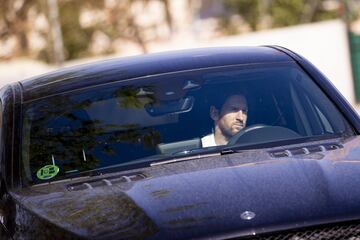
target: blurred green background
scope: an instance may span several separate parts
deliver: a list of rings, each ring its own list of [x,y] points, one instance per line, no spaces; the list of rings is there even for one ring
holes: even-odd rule
[[[148,45],[158,41],[166,41],[178,34],[185,31],[191,31],[192,35],[211,38],[222,36],[247,33],[248,32],[327,20],[331,19],[342,18],[344,13],[344,2],[331,0],[0,0],[0,43],[4,51],[0,51],[0,60],[5,60],[17,57],[24,56],[50,63],[59,63],[68,60],[98,55],[117,53],[127,49],[130,45],[139,49],[144,53],[148,52]],[[351,18],[356,20],[358,11],[352,6]]]

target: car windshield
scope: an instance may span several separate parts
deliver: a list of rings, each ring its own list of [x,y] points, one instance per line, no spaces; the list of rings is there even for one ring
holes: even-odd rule
[[[228,66],[164,74],[128,80],[116,81],[116,76],[112,83],[72,91],[29,101],[24,103],[22,158],[25,178],[32,184],[68,178],[85,173],[89,174],[99,170],[122,166],[129,168],[134,167],[139,163],[148,165],[157,161],[187,156],[202,156],[215,151],[219,152],[230,145],[239,146],[250,146],[293,139],[301,141],[309,137],[334,137],[353,134],[353,130],[332,103],[314,82],[294,63]],[[228,112],[238,112],[234,123],[226,135],[226,120],[221,127],[219,119],[226,114],[221,112],[227,102],[233,107]],[[215,141],[216,132],[224,128],[224,136],[232,135],[227,146]],[[241,106],[232,106],[229,96],[242,102]]]

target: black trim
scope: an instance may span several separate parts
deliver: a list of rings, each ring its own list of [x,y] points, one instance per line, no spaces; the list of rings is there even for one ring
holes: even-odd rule
[[[3,105],[2,113],[3,117],[2,125],[1,127],[3,131],[2,134],[2,138],[3,142],[1,146],[1,166],[2,176],[6,186],[5,186],[8,191],[13,185],[13,151],[15,151],[13,144],[13,134],[14,106],[14,95],[12,87],[10,85],[4,86],[1,91],[1,98]],[[19,147],[17,145],[17,150]]]
[[[22,165],[20,161],[21,160],[22,148],[22,140],[21,142],[22,136],[22,93],[21,88],[19,83],[17,83],[13,85],[14,93],[14,116],[13,127],[14,125],[13,132],[14,137],[13,142],[14,149],[13,152],[13,169],[14,187],[18,187],[21,186],[21,181],[22,177],[21,170],[21,165]],[[19,146],[17,147],[14,146]]]

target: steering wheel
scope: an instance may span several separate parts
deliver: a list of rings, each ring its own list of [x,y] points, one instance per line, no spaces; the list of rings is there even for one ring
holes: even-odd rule
[[[242,129],[232,137],[229,141],[227,145],[241,144],[246,143],[259,143],[266,142],[283,140],[292,139],[300,137],[300,135],[292,130],[284,127],[276,126],[271,126],[263,124],[255,124]]]
[[[233,145],[237,143],[238,139],[246,133],[249,132],[253,131],[257,129],[268,127],[268,125],[262,124],[257,124],[249,126],[248,126],[242,129],[237,133],[233,136],[231,137],[227,144],[228,145]]]

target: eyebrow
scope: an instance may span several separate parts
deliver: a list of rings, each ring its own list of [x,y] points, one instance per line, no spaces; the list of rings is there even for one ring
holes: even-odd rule
[[[236,105],[230,105],[231,108],[236,108],[242,110],[247,110],[248,109],[247,105],[243,106],[240,106],[240,107]]]

